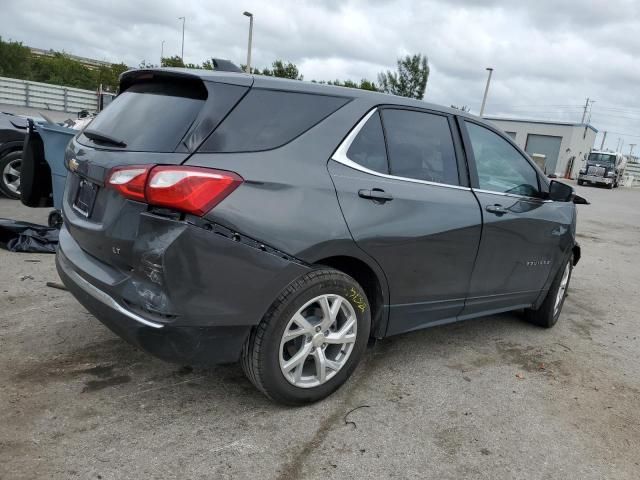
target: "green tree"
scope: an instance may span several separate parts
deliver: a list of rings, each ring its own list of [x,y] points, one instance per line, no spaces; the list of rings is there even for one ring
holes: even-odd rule
[[[116,91],[118,87],[120,75],[129,69],[129,67],[122,63],[117,64],[113,64],[110,66],[102,66],[96,70],[96,81],[98,85],[102,84],[103,89],[110,91]]]
[[[294,64],[290,62],[286,62],[286,63],[281,60],[275,60],[272,65],[272,75],[276,77],[293,79],[296,80],[303,80],[303,76],[299,72],[298,67]]]
[[[454,109],[460,110],[463,112],[470,112],[470,107],[469,107],[466,105],[458,106],[453,104],[449,106]]]
[[[163,57],[162,59],[161,66],[164,67],[185,67],[185,65],[181,57],[177,55],[170,57]]]
[[[254,74],[299,80],[303,80],[303,76],[299,72],[298,68],[293,62],[285,62],[282,60],[277,60],[272,63],[271,68],[264,68],[261,70],[258,68],[251,68],[250,73]],[[241,70],[246,71],[246,65],[241,65]]]
[[[381,92],[412,98],[423,99],[429,75],[429,69],[427,57],[420,54],[408,55],[397,60],[397,72],[383,72],[378,75],[378,80]]]
[[[378,89],[375,84],[375,83],[366,79],[361,79],[359,83],[350,80],[341,81],[337,79],[336,80],[327,82],[323,81],[317,82],[314,80],[311,81],[315,83],[325,84],[350,88],[354,88],[372,91],[378,91]]]
[[[379,91],[378,88],[375,83],[366,79],[362,79],[359,84],[358,88],[365,90],[372,91]]]
[[[31,54],[29,48],[24,46],[18,42],[4,42],[0,36],[0,76],[3,76],[22,79],[26,79],[30,76]]]
[[[32,57],[31,74],[29,80],[86,89],[97,89],[97,85],[96,76],[94,72],[79,62],[71,59],[62,53],[56,52],[51,56],[42,56]]]

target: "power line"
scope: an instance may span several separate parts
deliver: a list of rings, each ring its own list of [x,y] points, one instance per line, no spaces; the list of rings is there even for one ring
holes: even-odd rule
[[[640,120],[640,115],[636,116],[629,116],[611,113],[603,113],[597,111],[592,114],[598,116],[602,116],[614,118],[620,118],[634,120]]]
[[[520,107],[574,107],[582,109],[583,105],[556,104],[535,104],[531,105],[521,104],[501,104],[497,103],[499,104],[491,104],[494,106],[508,106],[513,108]]]
[[[640,138],[640,135],[635,135],[627,133],[623,133],[619,132],[608,131],[608,133],[625,136],[629,137]]]

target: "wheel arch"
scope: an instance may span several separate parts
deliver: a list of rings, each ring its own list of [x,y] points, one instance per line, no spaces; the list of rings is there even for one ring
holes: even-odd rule
[[[23,151],[23,141],[10,141],[5,143],[0,144],[0,159],[7,154],[16,151]]]
[[[361,259],[353,256],[345,255],[335,255],[317,260],[312,264],[315,266],[326,266],[340,271],[350,276],[356,280],[364,290],[370,304],[372,325],[371,332],[371,336],[378,338],[382,338],[386,332],[388,316],[388,310],[385,305],[388,305],[388,291],[386,281],[382,272],[376,272],[377,269]]]

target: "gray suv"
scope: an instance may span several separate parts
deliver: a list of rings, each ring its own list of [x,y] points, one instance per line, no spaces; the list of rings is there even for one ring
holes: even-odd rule
[[[65,160],[69,169],[63,207],[64,224],[56,259],[59,274],[70,291],[92,313],[119,336],[164,360],[189,364],[241,362],[250,382],[273,400],[289,404],[309,403],[326,397],[348,379],[363,356],[368,341],[436,325],[512,310],[523,310],[528,321],[549,328],[558,320],[572,272],[581,252],[575,241],[576,198],[570,186],[550,181],[507,136],[475,116],[419,101],[358,90],[234,73],[168,69],[130,71],[122,75],[119,97],[69,144]]]

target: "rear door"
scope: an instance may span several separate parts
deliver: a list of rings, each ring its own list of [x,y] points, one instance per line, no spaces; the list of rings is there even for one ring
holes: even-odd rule
[[[469,290],[469,297],[461,317],[473,316],[479,312],[489,312],[529,306],[536,300],[550,275],[570,243],[573,216],[566,202],[554,202],[543,199],[546,185],[531,161],[504,136],[488,126],[466,119],[460,120],[468,156],[472,187],[482,208],[483,220],[482,239]]]
[[[451,320],[462,310],[480,238],[481,216],[477,201],[467,185],[466,168],[459,168],[461,150],[452,117],[436,112],[391,107],[374,109],[356,126],[335,153],[329,167],[346,221],[354,239],[361,248],[377,261],[386,274],[390,292],[390,315],[387,333],[389,335]]]

